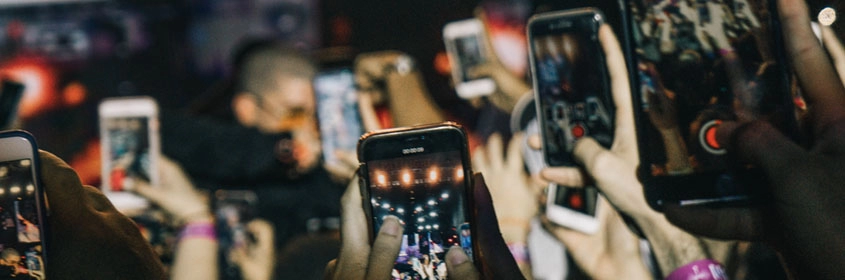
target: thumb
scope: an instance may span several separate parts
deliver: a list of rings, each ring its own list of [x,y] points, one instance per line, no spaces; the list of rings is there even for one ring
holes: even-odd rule
[[[148,182],[141,180],[135,180],[134,188],[131,190],[136,193],[146,198],[155,204],[160,205],[167,199],[168,195],[160,189],[152,186]]]

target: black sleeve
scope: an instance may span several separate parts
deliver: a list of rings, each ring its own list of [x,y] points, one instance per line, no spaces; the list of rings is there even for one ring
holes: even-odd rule
[[[287,174],[288,166],[280,161],[276,150],[280,143],[289,142],[291,138],[290,134],[263,134],[256,129],[244,127],[238,124],[207,118],[197,117],[179,113],[162,111],[160,115],[160,127],[162,154],[180,163],[187,173],[196,179],[219,182],[226,184],[247,184],[256,182],[265,181],[269,178],[280,178]]]

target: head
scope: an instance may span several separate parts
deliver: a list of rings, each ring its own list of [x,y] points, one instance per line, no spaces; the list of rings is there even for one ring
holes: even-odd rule
[[[18,251],[12,248],[5,248],[7,249],[3,249],[0,253],[0,265],[9,266],[13,266],[17,265],[20,261],[21,259],[20,255]]]
[[[307,57],[295,50],[284,47],[274,43],[268,43],[263,45],[251,48],[244,54],[237,74],[238,92],[234,98],[232,104],[236,119],[244,126],[256,128],[264,133],[276,133],[295,130],[310,126],[316,127],[315,106],[315,100],[312,85],[312,80],[317,71],[315,66]]]

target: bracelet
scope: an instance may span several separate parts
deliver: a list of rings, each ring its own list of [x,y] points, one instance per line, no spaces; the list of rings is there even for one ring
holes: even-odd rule
[[[731,48],[720,48],[718,51],[718,54],[719,52],[720,56],[724,56],[730,53],[732,53],[735,51]]]
[[[688,279],[709,280],[727,280],[728,278],[723,266],[715,260],[708,259],[704,259],[689,263],[677,269],[667,276],[664,280],[684,280]]]
[[[513,257],[517,263],[526,263],[530,262],[530,258],[526,244],[517,242],[518,243],[508,243],[507,246]]]
[[[217,238],[214,224],[209,222],[197,222],[187,224],[182,230],[179,236],[180,240],[187,238],[207,238],[211,240],[217,240]]]

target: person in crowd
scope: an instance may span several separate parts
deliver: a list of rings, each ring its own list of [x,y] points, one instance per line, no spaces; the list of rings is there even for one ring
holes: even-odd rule
[[[159,167],[161,185],[153,187],[141,181],[131,190],[146,198],[164,210],[181,225],[182,231],[170,273],[170,278],[175,280],[196,279],[218,279],[219,273],[218,266],[219,246],[215,229],[214,216],[210,211],[208,199],[195,189],[190,179],[178,164],[162,156]],[[260,219],[255,219],[246,225],[247,231],[255,237],[255,243],[232,249],[226,257],[231,259],[240,269],[243,279],[252,280],[265,280],[272,279],[275,255],[272,224]]]
[[[0,277],[7,279],[34,279],[28,274],[26,269],[20,265],[21,261],[21,256],[19,252],[13,248],[4,248],[0,253]]]
[[[76,172],[59,158],[47,152],[39,151],[42,185],[49,202],[51,213],[49,227],[45,232],[49,259],[45,261],[48,279],[167,279],[164,267],[150,246],[141,235],[137,227],[129,218],[117,211],[105,196],[95,187],[82,185]]]

